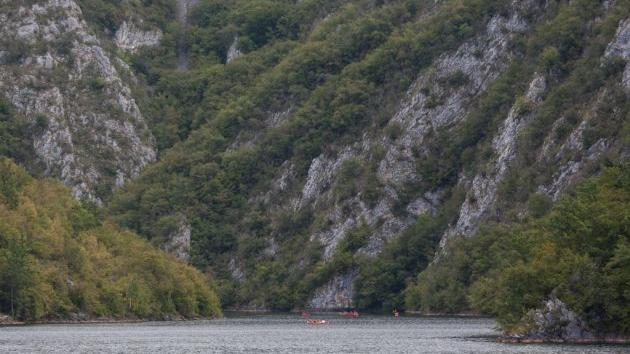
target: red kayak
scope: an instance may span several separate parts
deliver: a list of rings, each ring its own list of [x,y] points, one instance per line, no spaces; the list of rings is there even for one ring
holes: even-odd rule
[[[359,313],[356,311],[346,311],[341,313],[341,315],[345,317],[350,317],[355,318],[359,317]]]
[[[310,320],[307,320],[307,324],[310,325],[323,325],[329,323],[325,320],[319,319],[314,319]]]

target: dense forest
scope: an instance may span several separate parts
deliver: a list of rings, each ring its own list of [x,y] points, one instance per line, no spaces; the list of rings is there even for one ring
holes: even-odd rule
[[[83,79],[72,75],[83,60],[78,38],[48,42],[42,38],[29,45],[6,39],[5,68],[25,81],[22,91],[0,86],[6,97],[0,97],[0,154],[13,159],[36,178],[3,159],[9,172],[4,200],[9,228],[0,230],[5,267],[22,251],[27,278],[3,280],[2,311],[34,319],[80,311],[99,316],[217,315],[219,300],[224,307],[280,310],[358,308],[371,311],[412,310],[428,313],[479,313],[495,316],[506,330],[526,333],[530,315],[555,298],[599,333],[630,334],[628,287],[628,157],[630,153],[630,1],[543,0],[198,0],[182,10],[181,2],[170,0],[73,0],[89,30],[112,59],[112,69],[99,71],[106,61],[97,61]],[[90,160],[76,182],[50,161],[74,158],[73,147],[49,148],[51,137],[72,135],[74,150],[89,144],[89,119],[58,117],[56,106],[36,114],[41,105],[28,108],[26,92],[49,89],[34,77],[58,87],[78,79],[79,93],[100,109],[120,103],[121,95],[131,95],[142,117],[127,105],[111,110],[112,121],[95,141],[108,149],[87,149]],[[184,252],[191,267],[160,253],[175,240],[189,240]],[[54,52],[58,59],[53,70],[34,69],[29,53]],[[25,205],[35,205],[46,218],[37,230],[19,229],[21,218],[32,217]],[[155,151],[130,168],[126,159],[139,140]],[[44,176],[58,177],[87,197],[74,202],[67,191]],[[118,44],[125,39],[147,44],[159,32],[159,42],[129,50]],[[71,281],[43,276],[49,262]],[[64,247],[37,248],[43,235]],[[109,132],[128,113],[132,127]],[[124,278],[116,271],[127,267],[134,270]],[[20,282],[20,298],[10,292]],[[130,142],[115,139],[127,133]]]
[[[54,180],[34,180],[25,170],[6,158],[0,157],[0,283],[0,311],[20,320],[61,320],[71,318],[85,319],[100,318],[112,319],[133,318],[213,317],[221,315],[220,304],[206,276],[154,248],[136,235],[104,220],[100,210],[81,204],[72,197],[66,187]]]

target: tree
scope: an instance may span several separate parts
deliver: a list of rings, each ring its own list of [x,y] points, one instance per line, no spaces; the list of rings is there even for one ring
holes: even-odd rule
[[[8,246],[3,253],[4,263],[2,281],[3,292],[8,292],[10,313],[12,317],[23,317],[26,303],[25,294],[25,290],[31,285],[33,277],[30,259],[31,248],[25,237],[22,236],[18,238],[9,238],[8,242]]]

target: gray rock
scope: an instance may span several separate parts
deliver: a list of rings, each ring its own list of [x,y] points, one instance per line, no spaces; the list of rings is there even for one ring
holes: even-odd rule
[[[349,230],[364,222],[372,231],[367,244],[358,251],[368,256],[377,256],[387,241],[395,237],[415,222],[420,215],[434,212],[441,201],[441,193],[437,191],[416,197],[403,207],[403,213],[394,213],[393,208],[398,202],[398,189],[409,183],[418,181],[414,152],[436,128],[450,125],[465,119],[471,104],[508,65],[510,58],[509,43],[513,36],[527,29],[526,23],[515,10],[510,17],[496,16],[489,21],[485,32],[461,45],[457,50],[441,55],[431,67],[421,72],[401,101],[397,112],[392,118],[390,124],[397,123],[401,128],[401,135],[394,141],[388,137],[365,134],[360,140],[342,149],[336,154],[323,154],[313,159],[299,197],[294,199],[295,210],[310,206],[326,211],[328,222],[324,228],[312,233],[311,240],[316,240],[324,244],[324,259],[329,259],[333,254],[338,242],[344,238]],[[366,161],[377,147],[385,150],[385,156],[378,166],[377,177],[383,186],[382,197],[372,206],[366,205],[358,195],[340,203],[334,200],[331,190],[342,163],[350,159]],[[336,277],[324,286],[316,290],[311,305],[317,308],[352,307],[351,274],[347,274],[342,277]],[[457,87],[437,84],[452,76],[463,74],[467,79]],[[433,94],[444,98],[433,104],[428,104],[429,97]],[[535,92],[542,83],[537,82],[531,90]]]
[[[353,307],[352,299],[354,294],[353,281],[356,275],[355,272],[350,272],[343,275],[336,276],[325,285],[316,290],[312,298],[309,302],[309,307],[313,309],[322,310],[329,310],[344,309]]]
[[[234,38],[234,39],[227,52],[226,59],[226,63],[228,63],[237,58],[241,57],[242,55],[241,51],[239,49],[239,38],[237,34]]]
[[[595,337],[592,331],[581,317],[569,309],[566,304],[554,296],[552,296],[538,309],[529,311],[523,320],[526,327],[526,337],[533,339],[540,339],[546,341],[571,341],[593,339]]]
[[[149,163],[155,160],[156,154],[153,138],[128,85],[99,40],[93,35],[84,20],[80,7],[72,0],[46,0],[28,7],[20,6],[15,14],[6,17],[6,21],[0,22],[0,33],[9,38],[15,34],[14,40],[24,40],[30,43],[48,44],[54,49],[59,38],[64,37],[69,39],[67,51],[50,50],[45,54],[31,56],[18,65],[7,65],[0,67],[0,92],[23,114],[31,121],[44,121],[45,125],[33,131],[34,148],[39,160],[45,167],[45,174],[59,178],[72,187],[74,196],[100,202],[95,193],[96,186],[105,183],[115,188],[136,175]],[[115,171],[115,176],[110,176],[111,171]],[[129,71],[125,76],[132,76]]]
[[[630,90],[630,18],[626,18],[625,20],[620,21],[615,37],[611,43],[607,47],[605,54],[605,58],[619,57],[627,61],[622,78],[622,85],[628,90]]]
[[[168,253],[183,261],[189,261],[190,255],[191,233],[192,229],[185,216],[180,215],[177,226],[177,228],[174,232],[167,236],[167,239],[162,248]]]
[[[140,48],[145,47],[157,46],[163,36],[161,31],[157,29],[146,31],[141,30],[133,23],[125,21],[120,26],[116,32],[115,37],[115,44],[120,48],[126,51],[133,53],[139,50]]]
[[[480,221],[495,205],[497,197],[498,185],[505,175],[510,162],[516,155],[516,144],[518,135],[526,126],[532,116],[531,112],[527,111],[523,112],[519,104],[525,104],[521,101],[513,106],[506,119],[501,126],[498,133],[493,140],[492,145],[495,157],[488,168],[475,176],[469,188],[467,197],[460,209],[459,217],[455,225],[447,230],[441,241],[442,249],[446,244],[448,239],[456,235],[472,236],[477,230]],[[530,83],[529,88],[523,100],[533,109],[542,102],[542,97],[546,90],[546,78],[542,75],[536,74]]]
[[[620,22],[614,38],[612,42],[608,44],[605,53],[605,57],[619,57],[625,59],[630,59],[630,18],[626,18]]]

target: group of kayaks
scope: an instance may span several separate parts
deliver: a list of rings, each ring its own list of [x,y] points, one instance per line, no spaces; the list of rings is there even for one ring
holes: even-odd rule
[[[329,323],[329,321],[321,319],[309,319],[305,322],[309,325],[324,325]],[[351,311],[347,311],[341,312],[339,314],[344,317],[351,318],[357,318],[361,315],[355,310]],[[309,317],[312,315],[308,312],[304,311],[302,311],[301,316],[304,317]],[[396,318],[400,317],[400,313],[396,308],[393,312],[393,314]]]

